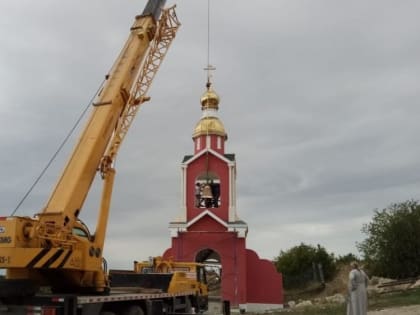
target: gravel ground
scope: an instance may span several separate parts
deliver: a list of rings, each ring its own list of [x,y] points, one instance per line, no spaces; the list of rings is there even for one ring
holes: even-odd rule
[[[389,308],[381,310],[371,311],[368,312],[368,315],[420,315],[420,305],[413,305],[409,306],[406,306],[393,308]]]

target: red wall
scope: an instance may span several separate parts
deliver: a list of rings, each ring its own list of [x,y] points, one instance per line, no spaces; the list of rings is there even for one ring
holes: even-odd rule
[[[247,288],[247,302],[250,303],[275,304],[283,304],[282,274],[278,273],[273,263],[265,259],[260,259],[256,253],[252,250],[248,249],[246,250],[247,262],[247,283],[249,284]]]
[[[206,232],[208,233],[209,231],[214,232],[226,232],[227,228],[224,226],[220,224],[215,224],[215,223],[214,219],[208,216],[205,216],[202,218],[187,230],[190,232]]]
[[[215,151],[223,155],[224,153],[225,142],[225,138],[221,136],[212,135],[211,137],[210,135],[210,147]],[[198,154],[201,151],[206,148],[206,141],[207,135],[204,135],[194,138],[194,155]],[[217,147],[217,138],[220,137],[221,141],[221,147],[219,150]],[[197,150],[197,142],[199,138],[200,140],[200,146]]]
[[[167,259],[171,258],[177,261],[195,261],[197,254],[204,249],[211,249],[219,254],[221,258],[222,272],[222,299],[230,301],[231,307],[236,307],[240,304],[252,303],[263,304],[283,304],[283,297],[282,276],[277,271],[273,263],[265,259],[260,259],[256,253],[252,250],[245,248],[245,239],[241,238],[237,238],[236,233],[228,232],[213,232],[192,232],[180,233],[178,238],[172,238],[172,248],[166,250],[163,256]]]
[[[236,306],[240,304],[246,303],[246,290],[247,286],[246,267],[246,261],[245,238],[238,238],[235,232],[217,232],[213,230],[205,232],[192,232],[180,233],[178,238],[172,238],[172,248],[165,251],[164,258],[168,260],[171,256],[175,261],[195,261],[196,256],[201,250],[210,249],[218,253],[221,259],[222,271],[222,287],[221,292],[223,300],[229,300],[232,306]]]

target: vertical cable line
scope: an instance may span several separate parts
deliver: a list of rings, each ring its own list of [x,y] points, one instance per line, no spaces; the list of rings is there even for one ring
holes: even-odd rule
[[[211,70],[210,61],[210,0],[207,0],[207,85],[206,83],[207,90],[209,90],[211,85],[210,78],[210,68]],[[207,122],[206,127],[207,125],[206,136],[206,182],[208,185],[209,181],[209,152],[208,150],[210,146],[209,142],[208,144],[209,138],[209,125]],[[206,113],[206,120],[208,116],[208,113]],[[207,104],[209,102],[208,98],[207,100]],[[208,105],[207,107],[206,111],[207,109],[208,111]]]
[[[203,69],[207,71],[207,81],[206,85],[207,89],[209,89],[211,85],[210,79],[211,75],[211,71],[217,69],[211,65],[210,62],[210,47],[211,43],[210,38],[210,27],[211,29],[210,20],[210,0],[208,0],[207,11],[208,9],[207,20],[207,64],[206,68]]]
[[[207,16],[208,20],[207,31],[207,62],[208,68],[211,68],[210,67],[210,0],[208,0],[208,6],[207,11],[208,9]],[[208,70],[208,82],[210,82],[210,69],[209,69]]]

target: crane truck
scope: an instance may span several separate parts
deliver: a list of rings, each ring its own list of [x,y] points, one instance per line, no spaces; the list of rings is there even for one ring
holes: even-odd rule
[[[124,275],[125,280],[121,282],[121,277],[110,275],[103,252],[115,172],[114,163],[119,148],[140,106],[149,99],[147,93],[155,75],[180,25],[173,7],[163,9],[166,0],[148,0],[143,13],[136,17],[127,40],[115,62],[107,75],[92,104],[90,116],[71,155],[44,208],[32,217],[11,215],[0,217],[0,268],[6,269],[6,277],[0,281],[0,314],[91,315],[146,314],[170,314],[190,311],[194,306],[197,312],[205,308],[207,291],[203,288],[205,279],[199,271],[194,279],[189,278],[186,272],[173,270],[158,271],[142,275],[142,285],[138,282],[139,272]],[[80,217],[86,197],[97,173],[103,182],[95,233],[91,233]],[[203,267],[196,265],[198,270]]]

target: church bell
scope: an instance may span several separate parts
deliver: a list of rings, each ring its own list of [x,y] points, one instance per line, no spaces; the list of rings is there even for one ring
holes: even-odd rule
[[[207,184],[203,187],[202,196],[203,198],[207,198],[212,199],[213,197],[211,189],[211,186],[208,184]]]

